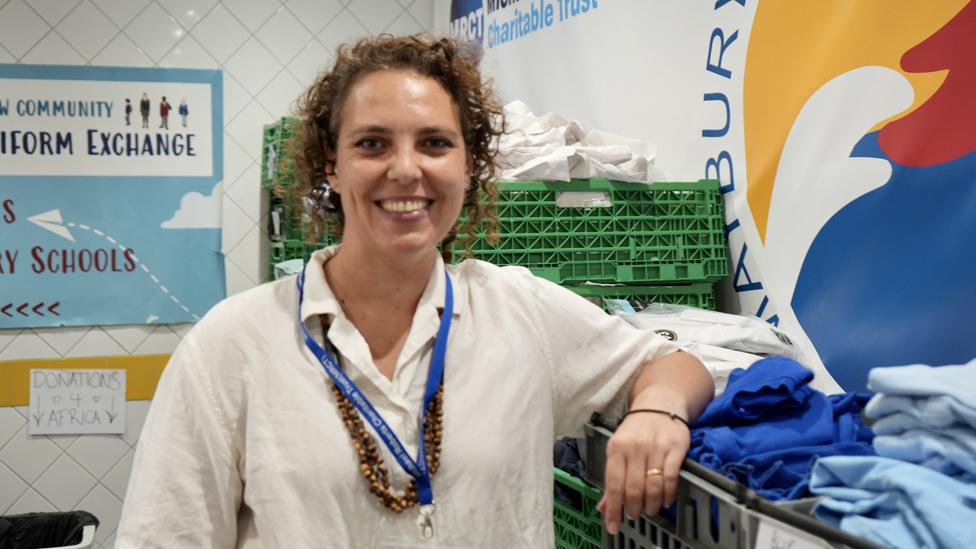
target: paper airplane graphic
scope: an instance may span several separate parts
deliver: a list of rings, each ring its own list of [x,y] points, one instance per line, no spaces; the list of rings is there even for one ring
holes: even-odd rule
[[[76,241],[67,228],[62,225],[62,217],[59,209],[54,209],[28,218],[28,220],[42,228],[47,230],[72,242]]]

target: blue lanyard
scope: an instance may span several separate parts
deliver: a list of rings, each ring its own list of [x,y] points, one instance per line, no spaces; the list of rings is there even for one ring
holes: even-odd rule
[[[304,281],[305,273],[304,268],[297,279],[299,296],[298,323],[301,328],[306,346],[315,356],[345,397],[354,404],[367,421],[380,436],[397,461],[404,470],[415,479],[420,505],[429,505],[434,503],[429,469],[427,465],[424,437],[425,419],[429,403],[433,398],[442,382],[447,339],[450,328],[453,310],[453,293],[451,279],[445,269],[445,304],[435,342],[428,374],[419,423],[419,438],[417,460],[412,459],[397,436],[358,388],[347,376],[335,358],[313,339],[302,321],[301,308],[304,292]]]

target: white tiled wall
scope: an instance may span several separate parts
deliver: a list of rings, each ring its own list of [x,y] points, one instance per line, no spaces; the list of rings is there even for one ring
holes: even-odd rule
[[[407,34],[434,27],[435,10],[444,12],[444,0],[29,0],[0,0],[0,63],[220,68],[224,70],[225,157],[224,161],[223,240],[229,294],[260,284],[266,270],[262,251],[266,228],[259,179],[261,127],[287,113],[291,102],[331,58],[333,49],[345,40],[367,33]],[[128,402],[127,431],[124,436],[30,437],[26,434],[26,408],[0,407],[0,515],[32,511],[85,509],[99,516],[98,547],[112,547],[135,445],[149,402]],[[0,330],[0,361],[20,359],[170,353],[189,328],[185,325],[16,330]]]

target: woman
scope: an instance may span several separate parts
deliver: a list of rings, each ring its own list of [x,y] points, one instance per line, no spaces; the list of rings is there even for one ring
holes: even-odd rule
[[[674,499],[678,468],[690,442],[687,426],[712,395],[711,379],[698,361],[659,337],[633,329],[570,292],[516,267],[501,268],[475,260],[444,266],[462,207],[473,224],[493,214],[480,204],[481,193],[492,194],[492,139],[499,135],[498,105],[480,78],[474,60],[453,41],[416,37],[367,39],[339,51],[333,69],[319,77],[300,103],[305,145],[300,159],[308,185],[328,184],[311,194],[313,204],[337,222],[343,244],[315,252],[301,276],[264,285],[219,303],[184,339],[164,373],[141,437],[117,538],[119,547],[552,547],[552,444],[557,435],[578,433],[592,411],[623,411],[624,405],[667,412],[629,414],[610,443],[603,510],[609,529],[618,528],[623,505],[629,514],[654,513]]]

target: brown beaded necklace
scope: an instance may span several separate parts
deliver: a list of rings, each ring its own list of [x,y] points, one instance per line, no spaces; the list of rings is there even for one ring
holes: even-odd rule
[[[346,398],[338,387],[333,382],[332,387],[343,422],[351,438],[359,460],[361,473],[369,484],[370,490],[384,506],[395,513],[399,513],[419,503],[415,480],[411,479],[405,490],[399,493],[393,491],[386,465],[373,436],[366,428],[359,413],[351,402]],[[430,402],[425,418],[424,436],[427,464],[432,478],[438,470],[443,430],[443,384]]]

